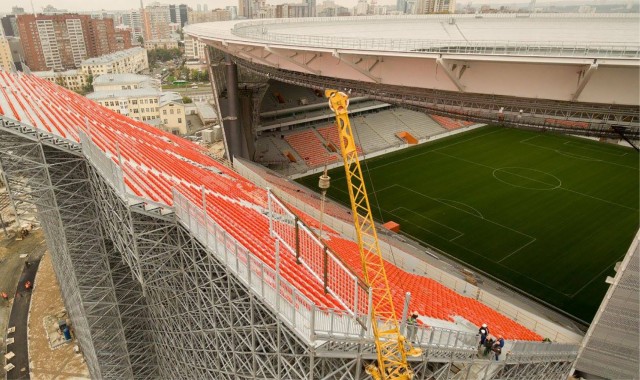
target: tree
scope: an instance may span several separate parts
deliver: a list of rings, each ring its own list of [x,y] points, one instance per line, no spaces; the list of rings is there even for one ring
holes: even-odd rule
[[[94,91],[93,84],[92,86],[93,79],[93,75],[87,75],[89,76],[85,77],[86,83],[82,88],[82,90],[81,90],[83,94],[86,94]]]
[[[193,101],[190,97],[184,96],[183,96],[182,100],[184,104],[193,103]]]

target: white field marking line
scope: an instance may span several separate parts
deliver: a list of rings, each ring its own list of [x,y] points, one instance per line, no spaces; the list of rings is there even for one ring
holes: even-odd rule
[[[388,163],[377,166],[370,167],[369,172],[379,168],[398,163],[412,158],[424,155],[443,149],[456,145],[477,139],[483,137],[499,132],[504,131],[501,129],[497,129],[497,130],[476,136],[460,141],[443,146],[439,148],[428,150],[423,152],[408,156],[402,158]]]
[[[609,266],[595,276],[588,282],[580,288],[574,293],[569,295],[570,294],[564,294],[572,298],[581,292],[590,284],[595,280],[599,278],[601,275],[610,270],[614,269],[610,267],[612,266]],[[621,261],[625,255],[623,253],[616,262]]]
[[[583,143],[578,142],[574,141],[566,141],[562,144],[565,145],[571,145],[577,148],[582,149],[588,150],[600,153],[618,157],[622,157],[627,155],[629,153],[618,153],[616,154],[602,150],[587,146]]]
[[[536,283],[550,290],[555,293],[562,295],[568,295],[560,292],[558,290],[551,287],[550,286],[522,273],[517,271],[513,268],[504,265],[500,263],[493,260],[489,260],[500,266],[512,272],[519,274],[524,277],[531,281]],[[484,259],[488,259],[487,257],[473,250],[466,246],[458,244],[452,240],[450,240],[451,243],[459,247],[464,250]],[[431,246],[431,244],[415,236],[411,236],[411,239],[421,242],[426,246]],[[535,240],[535,238],[515,230],[506,227],[506,228]],[[477,218],[478,216],[463,210],[459,211],[465,212]],[[397,184],[388,187],[387,189],[396,186],[401,187],[403,186]],[[346,194],[348,193],[345,190],[337,189]],[[447,240],[439,235],[430,231],[429,231],[445,240]],[[448,204],[444,203],[446,206],[456,208]],[[505,227],[495,222],[491,222],[503,227]],[[407,223],[411,224],[415,226],[415,224],[407,221]],[[489,219],[481,219],[486,221]],[[403,218],[397,217],[402,220]],[[524,245],[531,244],[528,243]],[[389,212],[384,210],[382,211]],[[437,199],[434,200],[438,201]],[[388,213],[392,214],[391,212]]]
[[[569,189],[561,186],[557,188],[570,192],[597,200],[624,208],[634,211],[638,211],[638,209],[630,207],[600,198]],[[471,161],[443,153],[437,151],[437,153],[442,155],[446,155],[452,158],[471,163],[480,166],[487,168],[497,170],[492,167]],[[522,177],[535,181],[535,180],[527,177]],[[513,174],[516,175],[518,174]]]
[[[586,194],[581,193],[576,191],[561,187],[560,188],[560,189],[580,195],[586,197],[601,201],[609,204],[624,208],[630,210],[634,211],[638,211],[638,209],[636,208],[630,207],[614,202],[610,201]]]
[[[534,239],[525,244],[519,248],[515,250],[501,259],[496,262],[499,263],[500,263],[510,257],[524,248],[529,245],[533,243],[537,240],[535,237]]]
[[[439,237],[444,240],[450,241],[452,241],[441,235],[430,230],[420,226],[406,219],[399,216],[393,212],[394,211],[398,209],[394,209],[393,211],[389,212],[390,211],[386,211],[390,214],[394,216],[394,218],[395,218],[403,223],[411,225],[418,229]],[[479,255],[478,253],[474,252],[475,254]],[[421,241],[423,240],[417,239]]]
[[[544,191],[553,190],[562,187],[562,181],[555,176],[546,172],[534,169],[527,168],[521,167],[502,167],[494,170],[491,175],[497,180],[506,184],[514,187],[527,189],[532,190],[537,190]],[[520,186],[512,184],[497,177],[495,173],[501,171],[519,177],[531,180],[533,182],[540,183],[546,185],[552,185],[543,181],[537,180],[524,175],[519,174],[510,172],[505,169],[524,169],[533,171],[548,175],[556,179],[558,183],[557,185],[551,188],[533,188],[524,186]]]
[[[563,155],[563,156],[582,160],[586,161],[597,162],[606,162],[600,159],[596,159],[591,157],[579,155],[580,154],[570,153],[565,151],[557,150],[553,150],[558,154]]]
[[[565,156],[574,158],[579,159],[587,160],[595,162],[600,162],[611,165],[623,167],[635,170],[637,171],[639,169],[636,167],[634,167],[603,160],[601,159],[596,159],[596,158],[563,152],[559,150],[530,143],[525,141],[527,140],[522,140],[521,143],[535,147],[541,149],[549,150]]]
[[[516,273],[529,280],[538,284],[543,287],[544,287],[557,294],[568,296],[568,294],[560,292],[558,290],[551,287],[547,284],[541,282],[536,279],[526,275],[518,271],[511,267],[506,266],[500,263],[490,260],[496,264],[506,269],[511,272]],[[466,246],[460,245],[454,242],[451,243],[455,245],[462,249],[471,253],[484,259],[488,259],[487,257],[471,249]],[[417,237],[411,236],[411,239],[421,242],[426,246],[431,246],[431,244]]]
[[[435,220],[417,213],[416,212],[402,206],[397,208],[390,212],[391,213],[395,215],[394,211],[401,209],[403,209],[413,214],[418,216],[423,219],[433,222],[442,226],[458,234],[459,235],[453,238],[448,240],[450,241],[454,240],[464,235],[464,233],[454,228],[450,227]]]
[[[454,203],[467,207],[471,209],[476,213],[479,218],[484,219],[485,219],[483,215],[480,211],[473,207],[463,202],[461,202],[444,198],[435,198],[437,199],[444,202],[445,203],[449,202]]]
[[[421,196],[427,198],[434,200],[439,203],[441,203],[447,206],[458,210],[473,216],[476,218],[483,220],[509,230],[511,231],[529,238],[530,239],[536,239],[528,234],[522,232],[493,221],[489,219],[481,218],[474,214],[470,212],[451,205],[438,200],[438,199],[430,197],[417,191],[407,188],[401,185],[395,185],[402,188],[408,191],[412,192]]]

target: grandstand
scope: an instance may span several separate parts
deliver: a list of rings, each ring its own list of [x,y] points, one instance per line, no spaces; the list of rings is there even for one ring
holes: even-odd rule
[[[318,239],[316,219],[206,155],[201,147],[99,106],[89,100],[36,77],[2,72],[0,159],[13,203],[24,215],[35,210],[43,227],[78,340],[94,378],[169,377],[234,378],[240,374],[253,378],[332,378],[336,372],[353,379],[363,378],[362,364],[374,357],[370,331],[359,318],[367,313],[367,291],[360,278],[357,248],[351,237],[325,227],[323,239]],[[537,316],[540,327],[522,325],[478,301],[490,296],[479,296],[470,284],[460,292],[387,261],[398,312],[411,306],[423,313],[419,339],[426,354],[413,360],[413,367],[421,378],[448,374],[455,368],[467,368],[467,374],[482,371],[501,377],[534,367],[552,377],[567,371],[576,355],[578,337]],[[496,362],[476,357],[475,327],[485,320],[508,339],[509,353]],[[551,351],[540,339],[555,330],[558,342]],[[328,272],[322,273],[322,260],[329,260]],[[355,338],[360,350],[351,351]],[[531,359],[543,355],[545,363]],[[292,241],[301,241],[299,249]]]

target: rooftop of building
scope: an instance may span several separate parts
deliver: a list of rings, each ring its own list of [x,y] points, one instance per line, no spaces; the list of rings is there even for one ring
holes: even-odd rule
[[[170,103],[178,103],[182,104],[183,102],[182,98],[184,98],[179,93],[175,92],[164,92],[160,95],[159,102],[159,106],[163,106]]]
[[[99,100],[121,98],[128,98],[151,97],[159,97],[162,95],[162,91],[152,88],[137,88],[139,89],[115,90],[110,90],[98,91],[87,94],[86,97],[92,100]]]
[[[144,48],[138,47],[134,47],[129,49],[124,50],[101,56],[87,59],[82,61],[81,65],[93,65],[110,63],[117,60],[126,58],[140,53],[141,52],[146,52]]]
[[[156,86],[159,84],[158,81],[151,77],[145,75],[126,73],[120,74],[106,74],[95,77],[93,81],[93,85],[122,84],[136,84],[148,82],[149,86]]]

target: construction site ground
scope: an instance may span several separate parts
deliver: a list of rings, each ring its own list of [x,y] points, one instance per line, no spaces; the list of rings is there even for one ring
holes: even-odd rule
[[[42,258],[36,275],[32,292],[28,321],[28,336],[30,379],[54,379],[89,378],[88,370],[82,359],[82,355],[73,353],[74,343],[64,344],[52,351],[44,324],[45,318],[58,315],[64,309],[58,284],[45,243],[44,236],[41,230],[34,230],[22,240],[16,240],[14,233],[8,238],[3,234],[0,238],[0,292],[6,292],[9,296],[8,302],[0,298],[0,338],[2,342],[3,354],[13,350],[12,346],[24,342],[16,342],[7,347],[6,342],[9,319],[23,269],[26,261],[34,262]],[[7,362],[3,355],[0,368],[0,379],[5,378],[6,374],[3,368]],[[12,373],[11,378],[20,377],[18,373]],[[20,367],[10,371],[20,371]]]

